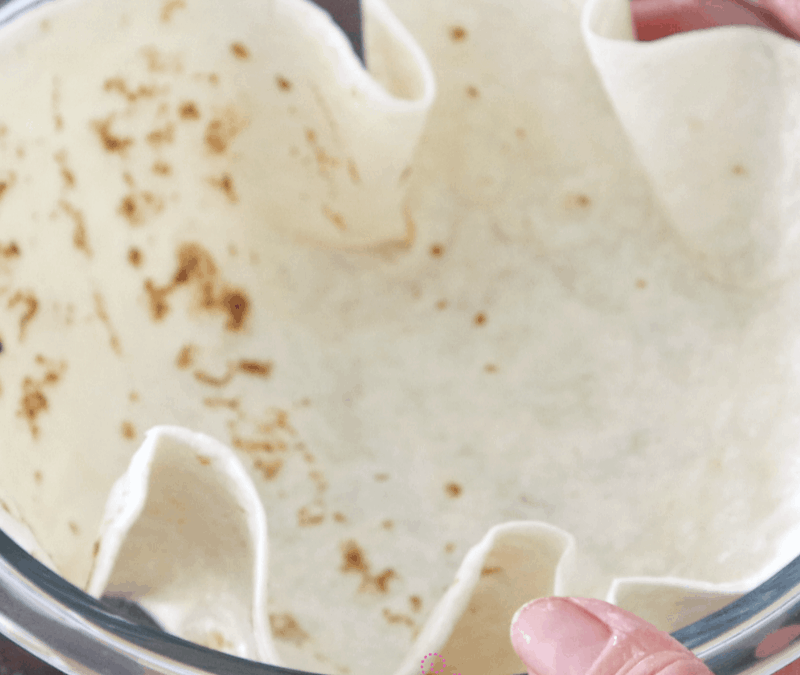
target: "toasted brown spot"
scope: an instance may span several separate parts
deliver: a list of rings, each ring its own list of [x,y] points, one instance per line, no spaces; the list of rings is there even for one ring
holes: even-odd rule
[[[474,317],[473,321],[476,326],[480,326],[485,324],[487,320],[487,318],[485,314],[481,312],[478,312]]]
[[[436,308],[439,310],[443,310],[448,306],[448,302],[445,300],[438,300],[436,304]]]
[[[174,142],[174,125],[171,123],[160,129],[156,129],[150,132],[146,137],[148,143],[156,147],[165,144]]]
[[[228,314],[228,320],[226,324],[226,328],[231,331],[239,331],[243,326],[247,318],[249,311],[249,301],[242,291],[226,289],[223,294],[221,305]]]
[[[235,42],[231,44],[231,51],[234,56],[238,59],[245,60],[249,58],[250,54],[249,50],[245,45],[240,42]]]
[[[167,296],[171,289],[170,287],[162,288],[157,288],[150,279],[144,280],[144,289],[148,297],[149,305],[151,316],[154,321],[159,321],[164,318],[169,310],[169,306],[166,301]]]
[[[276,76],[276,82],[278,86],[282,91],[286,92],[290,91],[292,87],[292,83],[287,79],[281,76]]]
[[[116,136],[112,133],[111,128],[113,120],[113,114],[104,120],[95,121],[91,124],[99,136],[103,146],[108,153],[117,153],[124,155],[128,149],[134,142],[132,138]]]
[[[324,515],[319,513],[312,514],[307,507],[301,507],[298,512],[298,522],[299,526],[310,526],[317,525],[323,522],[324,518]]]
[[[433,244],[430,249],[430,254],[434,257],[441,257],[444,251],[444,247],[440,244]]]
[[[199,119],[200,115],[199,111],[195,102],[190,101],[186,101],[181,104],[179,108],[179,115],[182,119],[187,120],[194,120]]]
[[[448,542],[445,546],[445,551],[446,553],[450,553],[454,551],[455,549],[455,544],[451,542]]]
[[[300,626],[291,614],[286,613],[282,614],[270,614],[269,617],[272,634],[278,639],[284,641],[292,642],[299,645],[308,640],[309,636]]]
[[[238,196],[235,189],[232,177],[228,173],[224,173],[218,178],[213,178],[208,181],[212,184],[211,185],[223,192],[230,202],[234,203],[238,201]]]
[[[455,498],[461,495],[462,489],[460,485],[454,482],[450,482],[445,486],[445,490],[448,496],[452,498]]]
[[[526,131],[522,128],[517,128],[515,131],[515,135],[516,135],[518,139],[522,140],[526,138]]]
[[[106,328],[109,334],[109,340],[111,348],[116,354],[121,355],[122,351],[119,339],[111,323],[111,321],[105,306],[105,302],[103,296],[98,292],[94,292],[95,310],[98,317]]]
[[[340,512],[336,511],[338,512],[334,512],[333,517],[336,522],[342,523],[346,522],[346,518],[345,515]]]
[[[362,550],[355,541],[351,540],[342,545],[343,562],[340,571],[347,573],[355,571],[361,573],[368,572],[368,566],[364,554]]]
[[[184,345],[181,349],[176,358],[176,367],[179,369],[187,369],[193,365],[196,346],[192,345]]]
[[[93,544],[93,550],[92,554],[95,558],[99,552],[100,545],[100,541],[95,541]]]
[[[354,184],[360,184],[360,175],[354,160],[348,158],[347,163],[348,172],[351,179]]]
[[[389,479],[390,478],[389,474],[383,473],[377,473],[379,474],[375,474],[374,479],[379,482],[383,482]]]
[[[479,97],[479,93],[478,89],[474,86],[468,86],[466,89],[467,95],[471,98],[477,98]]]
[[[271,374],[273,366],[272,362],[268,361],[244,360],[240,360],[238,364],[238,370],[243,373],[255,376],[263,377],[267,377]]]
[[[140,51],[146,62],[147,71],[154,73],[161,73],[170,71],[175,73],[183,71],[180,59],[178,55],[161,52],[153,46],[142,47]]]
[[[592,205],[591,198],[585,194],[579,193],[567,195],[565,199],[565,207],[568,209],[575,209],[573,208],[585,209]]]
[[[640,278],[636,280],[635,284],[637,288],[642,289],[646,288],[647,286],[647,281],[644,279]]]
[[[129,400],[132,402],[138,402],[140,397],[138,393],[132,390],[129,394]]]
[[[24,339],[28,325],[36,315],[38,311],[39,303],[35,296],[30,292],[17,291],[10,299],[8,303],[8,308],[11,309],[20,304],[24,306],[25,310],[20,319],[19,327],[20,329],[19,338],[20,342]]]
[[[487,566],[484,566],[481,571],[481,576],[488,576],[492,575],[497,574],[503,571],[501,567],[497,567],[495,566],[491,567]]]
[[[186,7],[186,3],[185,0],[166,0],[162,6],[160,18],[163,23],[167,23],[170,22],[175,11]]]
[[[140,250],[135,247],[131,247],[128,252],[128,260],[131,265],[135,267],[139,267],[142,262],[142,254]]]
[[[134,425],[128,421],[123,421],[121,425],[121,430],[122,436],[126,439],[131,440],[135,438],[136,434]]]
[[[402,614],[398,614],[392,613],[389,609],[385,608],[382,611],[383,615],[389,624],[403,623],[404,625],[413,626],[414,624],[413,620],[409,617]]]
[[[146,190],[138,193],[131,193],[123,197],[118,208],[118,213],[124,217],[128,221],[131,226],[138,226],[145,222],[149,217],[154,216],[161,212],[164,207],[163,199]]]
[[[73,521],[69,521],[68,526],[73,535],[77,535],[81,532],[77,524]]]
[[[135,89],[131,89],[121,77],[107,79],[104,84],[104,90],[107,92],[115,92],[120,94],[126,98],[129,102],[133,102],[141,98],[151,98],[158,93],[156,87],[151,85],[140,85]]]
[[[271,480],[277,476],[283,465],[283,460],[279,459],[267,462],[260,459],[256,459],[254,465],[261,473],[265,480]]]
[[[464,40],[467,36],[467,31],[463,27],[459,26],[454,26],[450,28],[450,36],[452,40],[457,42]]]
[[[172,168],[168,163],[160,161],[155,161],[152,166],[151,169],[154,174],[162,176],[169,176],[172,172]]]
[[[735,175],[740,175],[738,176],[746,175],[747,171],[745,167],[741,164],[737,164],[732,167],[732,173]]]
[[[39,484],[41,483],[43,479],[43,475],[41,471],[37,470],[34,473],[34,478],[35,482]]]
[[[203,371],[198,370],[193,373],[196,380],[201,383],[209,386],[220,387],[224,386],[229,383],[233,375],[229,367],[227,371],[223,376],[219,377],[213,376]]]
[[[346,224],[342,215],[333,211],[327,206],[323,206],[323,213],[339,230],[344,231],[346,230]]]
[[[406,180],[408,179],[412,172],[412,166],[408,166],[404,168],[399,177],[398,183],[402,183]]]
[[[422,601],[420,597],[415,595],[409,596],[409,602],[411,606],[413,612],[417,612],[421,609]]]
[[[21,253],[18,244],[12,241],[6,245],[0,245],[0,258],[8,259],[20,257]]]
[[[67,201],[61,200],[59,203],[60,208],[64,211],[73,222],[74,227],[73,232],[73,244],[76,249],[80,250],[89,257],[93,256],[89,245],[87,235],[83,213]]]
[[[17,415],[27,421],[32,437],[37,440],[39,434],[38,418],[41,414],[49,409],[49,402],[44,393],[44,388],[58,382],[66,368],[66,364],[62,362],[57,364],[47,361],[42,355],[37,355],[36,360],[37,364],[46,366],[46,371],[40,379],[35,379],[31,377],[25,377],[22,383],[22,394]]]
[[[496,365],[489,363],[491,364],[486,364],[484,367],[485,372],[489,373],[493,373],[497,372],[498,369]]]
[[[196,457],[199,463],[204,466],[207,466],[211,464],[211,459],[208,457],[200,455],[196,455]]]
[[[393,528],[394,524],[392,520],[388,519],[383,521],[382,522],[381,524],[384,529],[390,530]]]
[[[276,450],[285,450],[286,446],[284,442],[278,441],[263,440],[242,438],[243,437],[233,436],[230,444],[235,448],[247,452],[272,452]]]
[[[205,141],[207,147],[209,151],[215,154],[221,154],[226,151],[228,147],[233,140],[246,126],[245,122],[231,105],[220,116],[211,120],[206,128]]]
[[[74,187],[76,182],[74,174],[67,166],[67,160],[66,151],[62,150],[55,153],[54,156],[55,161],[58,163],[65,189],[69,189]]]
[[[218,407],[225,407],[236,411],[239,407],[239,400],[235,398],[211,397],[203,399],[203,404],[209,407],[215,408]]]

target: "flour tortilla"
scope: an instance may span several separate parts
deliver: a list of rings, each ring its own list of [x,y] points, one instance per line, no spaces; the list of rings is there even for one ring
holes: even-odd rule
[[[728,167],[729,139],[721,132],[702,137],[706,155],[686,154],[684,194],[672,173],[659,183],[658,168],[676,160],[667,143],[678,107],[665,108],[659,133],[636,124],[613,82],[613,60],[623,48],[645,56],[702,43],[703,34],[640,46],[608,32],[625,22],[624,3],[515,1],[365,2],[367,58],[376,82],[364,77],[342,34],[315,6],[297,1],[142,0],[134,15],[112,1],[60,0],[30,12],[0,32],[0,343],[0,496],[61,575],[87,591],[100,549],[116,564],[103,521],[109,495],[154,426],[181,427],[216,440],[233,451],[261,499],[270,531],[266,612],[277,659],[287,666],[321,673],[416,672],[425,653],[442,652],[461,675],[483,672],[479,653],[494,653],[505,672],[522,672],[506,632],[514,610],[536,595],[567,594],[611,599],[671,631],[751,588],[799,553],[798,281],[791,271],[791,206],[798,187],[771,149],[789,127],[791,104],[766,82],[730,82],[787,104],[781,123],[764,126],[762,154],[743,140],[748,180],[777,197],[766,216],[734,221],[736,242],[718,249],[706,230],[727,218],[722,193],[696,191],[697,166]],[[751,48],[753,28],[731,28],[704,37],[733,63]],[[762,48],[776,53],[789,78],[798,46],[764,34]],[[162,621],[188,606],[160,606],[145,594],[137,598]],[[708,210],[708,221],[675,219],[689,201]],[[240,557],[249,568],[257,536],[250,529]],[[486,635],[476,638],[470,607],[485,619]],[[760,192],[739,187],[754,215]],[[759,107],[739,111],[758,126]],[[146,494],[168,503],[150,482]]]

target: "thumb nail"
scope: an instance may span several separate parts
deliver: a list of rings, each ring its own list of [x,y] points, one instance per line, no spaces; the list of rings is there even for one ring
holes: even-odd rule
[[[566,598],[541,598],[525,605],[517,613],[512,622],[512,644],[532,675],[585,675],[609,643],[613,633],[609,627],[594,615]]]

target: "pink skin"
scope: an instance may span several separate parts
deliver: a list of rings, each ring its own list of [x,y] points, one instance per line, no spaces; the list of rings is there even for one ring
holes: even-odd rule
[[[583,598],[553,598],[539,598],[527,604],[518,612],[512,625],[511,636],[512,646],[527,668],[529,675],[712,675],[705,665],[671,636],[631,613],[603,601]],[[798,632],[785,629],[764,639],[764,654],[777,652],[796,637]],[[778,675],[800,675],[800,660],[780,670]]]
[[[630,0],[636,38],[643,41],[653,40],[677,33],[727,25],[751,25],[771,29],[793,39],[800,40],[800,3],[795,0],[759,0],[755,5],[745,0]]]

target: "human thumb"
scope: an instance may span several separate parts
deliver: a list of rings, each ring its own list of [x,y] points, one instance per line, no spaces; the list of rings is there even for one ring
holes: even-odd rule
[[[550,597],[537,599],[519,609],[512,620],[511,639],[514,649],[532,675],[713,675],[706,666],[677,640],[633,614],[601,600],[581,598]]]

